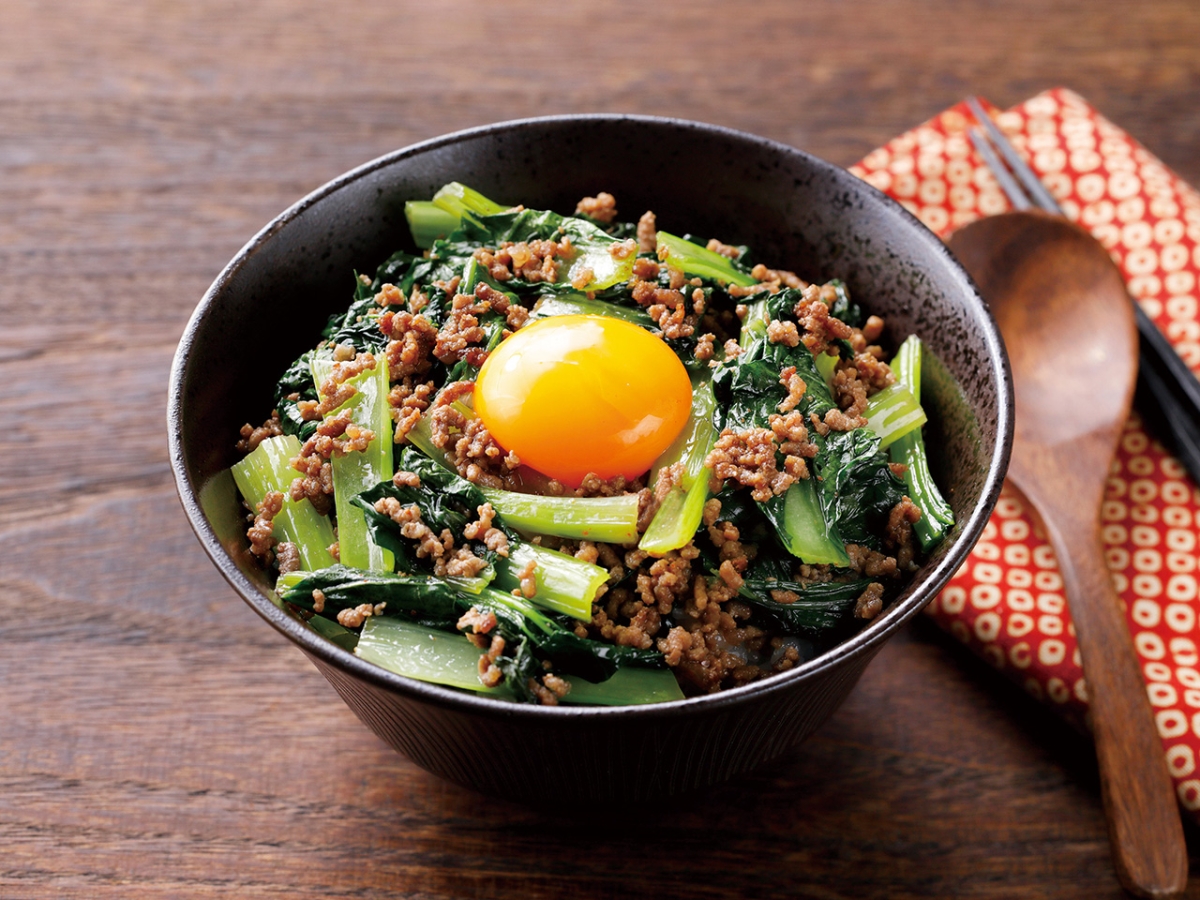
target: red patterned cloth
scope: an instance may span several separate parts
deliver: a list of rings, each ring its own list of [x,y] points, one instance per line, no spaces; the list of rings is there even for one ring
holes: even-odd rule
[[[1137,142],[1068,90],[1055,88],[994,117],[1060,204],[1069,218],[1089,230],[1108,249],[1125,276],[1130,292],[1194,371],[1200,368],[1200,196]],[[1200,532],[1200,492],[1179,461],[1148,436],[1135,412],[1125,427],[1109,476],[1101,517],[1107,564],[1122,601],[1181,805],[1200,822],[1200,638],[1197,549]],[[1017,489],[1007,484],[980,541],[927,613],[942,627],[1031,694],[1077,724],[1086,724],[1087,690],[1058,564],[1036,518]],[[976,123],[963,103],[877,149],[850,171],[897,199],[940,236],[981,217],[1011,209],[998,184],[969,142],[966,129]]]

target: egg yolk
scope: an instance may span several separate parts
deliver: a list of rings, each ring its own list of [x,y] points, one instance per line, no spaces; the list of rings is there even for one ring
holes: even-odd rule
[[[631,479],[645,472],[680,433],[689,415],[692,390],[687,372],[672,350],[659,338],[636,325],[615,318],[589,315],[553,316],[525,326],[501,342],[481,368],[474,393],[474,407],[495,440],[529,466],[574,488],[592,471],[605,480],[620,475]]]

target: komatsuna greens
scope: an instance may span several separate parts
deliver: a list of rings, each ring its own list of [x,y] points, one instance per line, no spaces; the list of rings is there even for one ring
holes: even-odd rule
[[[729,688],[797,666],[870,620],[901,587],[919,555],[932,551],[954,525],[954,515],[933,480],[922,431],[920,338],[910,334],[889,361],[882,347],[885,326],[837,279],[820,284],[755,262],[748,248],[661,230],[652,212],[621,222],[609,194],[583,199],[573,215],[502,204],[454,182],[406,208],[414,245],[393,254],[370,275],[355,275],[349,306],[314,331],[315,343],[277,378],[272,415],[258,429],[246,425],[233,475],[254,520],[247,532],[251,552],[277,573],[277,600],[325,638],[399,674],[509,702],[616,704],[659,702]],[[663,341],[689,376],[692,396],[686,423],[645,473],[588,476],[576,487],[534,470],[492,437],[472,398],[484,364],[501,342],[528,324],[558,317],[617,318]],[[604,404],[603,386],[572,403]]]

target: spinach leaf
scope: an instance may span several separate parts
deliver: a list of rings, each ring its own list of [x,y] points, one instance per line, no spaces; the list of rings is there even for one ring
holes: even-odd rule
[[[824,636],[851,623],[857,600],[870,583],[869,579],[848,582],[831,582],[803,585],[788,581],[769,579],[746,579],[739,597],[752,606],[760,617],[786,632],[815,638]],[[770,590],[790,590],[800,596],[792,603],[780,603],[770,598]]]
[[[881,531],[890,511],[904,496],[904,482],[891,471],[887,454],[880,449],[880,439],[870,429],[861,428],[845,432],[831,432],[824,440],[812,467],[814,475],[818,480],[821,503],[827,521],[831,523],[845,542],[863,544],[877,549],[881,546],[877,534]]]
[[[275,385],[274,408],[279,412],[284,433],[296,435],[302,442],[307,440],[315,431],[319,423],[314,420],[305,420],[300,414],[298,406],[300,400],[318,401],[318,394],[313,379],[310,367],[313,351],[305,352],[292,363]]]

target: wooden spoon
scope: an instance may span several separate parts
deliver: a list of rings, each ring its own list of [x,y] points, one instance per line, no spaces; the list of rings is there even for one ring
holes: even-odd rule
[[[954,233],[948,244],[978,284],[1001,329],[1011,361],[1015,392],[1015,437],[1008,475],[1040,515],[1059,562],[1085,672],[1103,797],[1117,875],[1127,891],[1142,897],[1172,897],[1184,891],[1187,878],[1186,846],[1173,789],[1130,634],[1105,561],[1098,516],[1110,463],[1129,411],[1136,378],[1138,345],[1132,308],[1121,275],[1101,245],[1079,227],[1041,212],[1020,212],[983,219]]]

